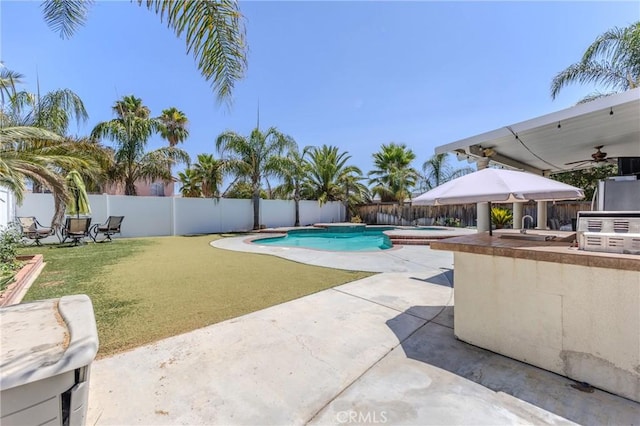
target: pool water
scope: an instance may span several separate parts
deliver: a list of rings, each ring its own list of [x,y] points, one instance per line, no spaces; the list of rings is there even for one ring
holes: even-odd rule
[[[384,250],[392,248],[392,244],[388,236],[386,236],[382,231],[393,229],[393,226],[388,228],[335,230],[335,229],[301,230],[293,230],[288,232],[286,236],[280,237],[262,238],[252,241],[257,244],[264,245],[290,247],[298,247],[334,251],[375,251]]]

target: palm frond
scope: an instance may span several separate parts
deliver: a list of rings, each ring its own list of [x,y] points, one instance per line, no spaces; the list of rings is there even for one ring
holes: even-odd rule
[[[139,4],[145,6],[159,15],[162,21],[166,21],[168,27],[172,29],[178,37],[185,35],[187,53],[192,53],[204,78],[209,81],[217,94],[219,100],[230,100],[230,95],[236,81],[243,77],[246,67],[246,48],[243,18],[239,10],[237,2],[232,0],[201,0],[197,1],[181,0],[138,0]]]
[[[80,26],[84,25],[87,17],[88,10],[93,5],[93,0],[47,0],[42,3],[42,7],[45,21],[48,26],[54,31],[59,33],[62,38],[70,38]]]

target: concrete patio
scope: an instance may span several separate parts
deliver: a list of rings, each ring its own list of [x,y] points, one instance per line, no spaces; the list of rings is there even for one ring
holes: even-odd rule
[[[421,270],[412,272],[385,273],[347,284],[94,362],[91,379],[88,424],[267,424],[272,425],[364,423],[375,424],[565,424],[573,422],[587,425],[640,423],[640,404],[598,390],[588,393],[573,388],[571,380],[458,341],[453,334],[453,308],[452,271],[444,258],[428,258],[423,250]]]

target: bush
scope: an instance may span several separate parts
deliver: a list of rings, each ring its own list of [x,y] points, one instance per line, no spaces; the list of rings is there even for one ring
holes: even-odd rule
[[[16,258],[17,254],[17,250],[21,240],[21,233],[15,228],[0,229],[0,264],[1,272],[5,272],[5,270],[14,270],[17,266]]]
[[[505,225],[511,224],[513,217],[512,211],[508,209],[499,207],[493,207],[491,210],[491,222],[495,225],[496,229],[500,229],[505,227]]]
[[[362,220],[359,215],[356,215],[352,217],[350,221],[352,223],[362,223]]]

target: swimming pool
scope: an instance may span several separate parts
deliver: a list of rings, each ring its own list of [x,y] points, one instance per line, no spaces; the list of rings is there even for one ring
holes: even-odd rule
[[[339,226],[314,229],[292,230],[288,231],[286,236],[272,237],[255,239],[251,242],[257,244],[271,246],[294,247],[298,247],[332,251],[377,251],[391,249],[393,246],[388,236],[382,232],[394,229],[394,227],[380,227],[370,228],[363,225],[361,226]]]

